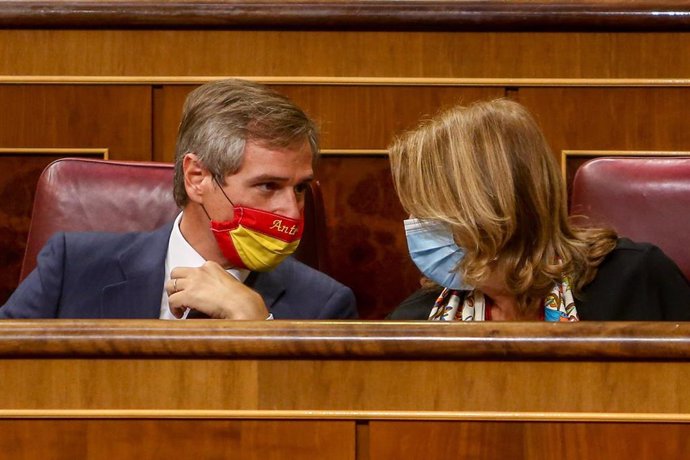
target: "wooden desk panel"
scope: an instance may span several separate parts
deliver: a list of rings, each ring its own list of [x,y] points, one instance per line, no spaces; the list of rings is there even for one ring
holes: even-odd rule
[[[420,460],[452,458],[456,459],[491,460],[504,458],[514,460],[577,460],[582,459],[635,460],[678,459],[690,451],[690,424],[596,423],[454,422],[374,421],[370,423],[370,459],[393,459]]]
[[[108,320],[69,320],[7,321],[0,322],[0,357],[0,372],[3,390],[0,394],[0,410],[66,410],[91,411],[126,410],[189,411],[225,411],[224,416],[251,411],[262,417],[285,416],[298,411],[333,411],[332,416],[351,418],[354,412],[378,413],[383,417],[425,412],[426,418],[495,417],[495,412],[514,420],[516,412],[532,420],[535,413],[566,414],[591,418],[599,414],[647,417],[685,418],[690,412],[690,392],[684,391],[690,378],[690,323],[592,323],[562,324],[518,323],[438,324],[423,322],[306,321],[242,322],[203,320],[179,322]],[[467,397],[460,398],[447,387],[460,388]]]
[[[307,459],[350,460],[355,458],[354,448],[355,436],[354,422],[340,421],[299,421],[283,422],[266,420],[78,420],[0,420],[0,450],[2,458],[27,460],[124,459],[237,459],[250,460]]]
[[[47,452],[70,453],[66,458],[164,457],[191,452],[187,441],[193,440],[202,458],[230,458],[237,451],[249,458],[329,459],[450,458],[586,459],[591,458],[682,458],[690,444],[690,323],[518,323],[436,324],[428,322],[254,322],[209,320],[167,321],[6,321],[0,322],[0,452],[21,452],[25,458],[43,458]]]
[[[270,416],[272,412],[316,411],[351,412],[428,412],[428,417],[481,416],[514,413],[530,416],[534,413],[611,414],[690,414],[690,392],[686,391],[690,376],[690,363],[644,362],[469,360],[447,361],[399,360],[332,360],[174,359],[16,359],[0,361],[3,391],[0,395],[0,409],[63,410],[86,410],[98,413],[109,410],[200,411],[254,411],[263,416]],[[461,389],[466,399],[446,390],[448,386]],[[567,393],[567,398],[553,397]]]

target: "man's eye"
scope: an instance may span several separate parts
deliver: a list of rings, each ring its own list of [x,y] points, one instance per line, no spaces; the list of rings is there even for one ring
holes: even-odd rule
[[[301,184],[299,184],[294,187],[295,192],[298,194],[303,194],[306,192],[309,185],[305,183]]]
[[[260,183],[262,184],[257,184],[257,187],[265,191],[274,191],[278,189],[278,185],[274,183]]]

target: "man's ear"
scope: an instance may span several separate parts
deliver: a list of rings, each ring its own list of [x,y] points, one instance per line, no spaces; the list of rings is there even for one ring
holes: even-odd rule
[[[203,165],[195,153],[186,153],[183,159],[183,168],[185,189],[190,200],[201,204],[203,195],[210,180],[210,173]]]

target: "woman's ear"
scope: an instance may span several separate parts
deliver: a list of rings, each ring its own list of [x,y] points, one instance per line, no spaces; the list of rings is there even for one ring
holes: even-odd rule
[[[201,203],[206,188],[209,181],[210,173],[203,165],[195,153],[188,153],[184,156],[182,165],[184,176],[184,182],[186,191],[190,201]]]

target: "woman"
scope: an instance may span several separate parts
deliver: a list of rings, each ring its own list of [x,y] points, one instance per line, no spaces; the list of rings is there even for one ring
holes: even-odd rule
[[[403,207],[413,218],[405,222],[411,256],[424,275],[445,288],[433,304],[422,306],[419,302],[429,302],[428,291],[419,291],[390,316],[395,319],[480,320],[549,320],[553,321],[596,320],[690,320],[690,285],[675,264],[656,247],[620,238],[611,229],[574,227],[568,220],[565,189],[556,163],[543,135],[531,115],[519,104],[506,99],[453,108],[397,139],[390,148],[390,160],[395,186]]]

